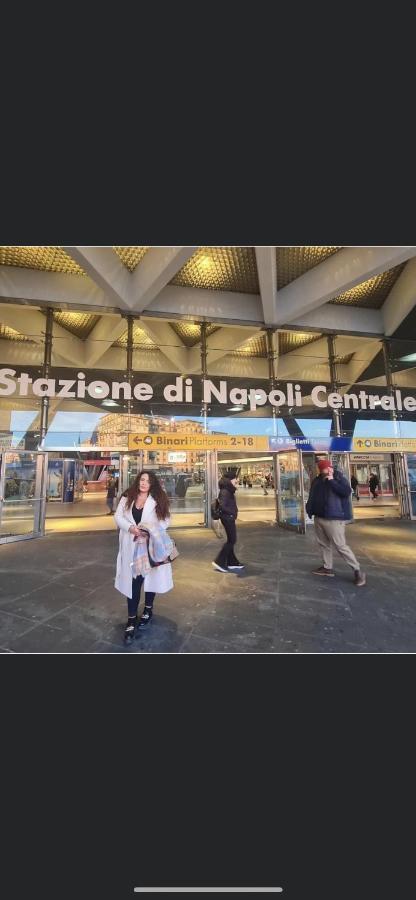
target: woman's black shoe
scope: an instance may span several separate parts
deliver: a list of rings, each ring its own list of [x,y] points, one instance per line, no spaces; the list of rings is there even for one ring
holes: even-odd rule
[[[134,640],[136,632],[136,628],[138,627],[138,622],[137,617],[129,617],[128,620],[124,635],[124,644],[130,644]]]
[[[153,612],[151,608],[145,607],[143,613],[140,618],[140,620],[137,627],[142,628],[147,626],[150,624],[153,614]]]

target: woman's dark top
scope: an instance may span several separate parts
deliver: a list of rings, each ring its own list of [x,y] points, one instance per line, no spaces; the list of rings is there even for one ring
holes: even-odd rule
[[[138,525],[141,521],[143,510],[144,509],[138,509],[135,505],[135,503],[133,503],[132,510],[133,517],[135,521],[136,525]]]

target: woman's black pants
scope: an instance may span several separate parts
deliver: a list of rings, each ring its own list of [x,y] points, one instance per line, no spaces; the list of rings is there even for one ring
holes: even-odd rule
[[[145,579],[140,575],[132,579],[132,598],[127,598],[128,610],[128,616],[131,618],[136,616],[139,603],[142,585]],[[152,608],[155,596],[155,592],[145,592],[145,605]]]
[[[223,568],[225,568],[230,565],[238,565],[238,560],[234,552],[234,547],[237,539],[236,530],[236,524],[234,519],[221,518],[221,521],[226,531],[227,539],[216,558],[215,562]]]

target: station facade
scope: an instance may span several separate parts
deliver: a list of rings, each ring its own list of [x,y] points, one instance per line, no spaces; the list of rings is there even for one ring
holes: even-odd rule
[[[170,496],[173,527],[210,527],[210,508],[221,472],[231,464],[239,469],[238,501],[241,521],[267,522],[305,533],[309,523],[305,507],[317,460],[325,455],[358,483],[352,502],[353,518],[416,518],[416,248],[290,247],[121,248],[1,247],[0,254],[0,539],[1,543],[41,536],[50,529],[82,530],[103,527],[109,478],[115,479],[119,497],[144,466],[157,472]],[[376,498],[369,489],[370,475],[377,475]]]

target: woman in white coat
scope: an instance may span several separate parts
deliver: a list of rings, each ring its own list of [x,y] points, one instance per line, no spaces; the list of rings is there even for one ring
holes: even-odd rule
[[[129,644],[137,634],[137,629],[147,626],[152,620],[155,593],[165,593],[173,588],[172,569],[170,562],[154,567],[144,578],[140,575],[133,579],[131,566],[134,552],[134,538],[140,534],[140,523],[157,526],[167,529],[170,523],[169,512],[169,500],[154,472],[142,471],[137,477],[128,490],[121,498],[115,513],[115,520],[119,529],[119,550],[117,560],[115,588],[127,597],[128,619],[124,640]],[[139,621],[137,614],[143,580],[145,595],[145,607]]]

